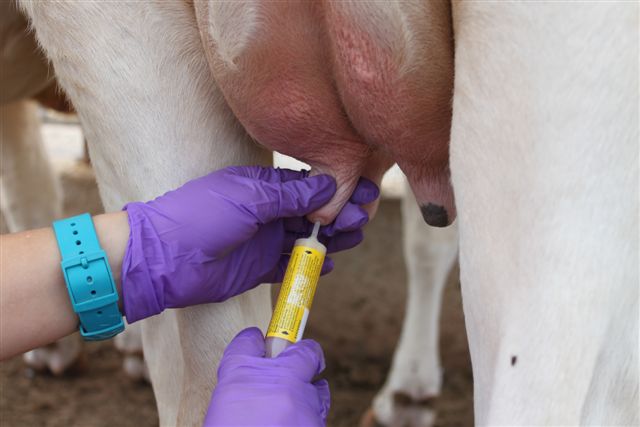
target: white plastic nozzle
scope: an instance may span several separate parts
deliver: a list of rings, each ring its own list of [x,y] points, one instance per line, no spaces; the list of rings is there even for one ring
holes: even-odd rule
[[[317,239],[318,234],[320,226],[320,222],[318,221],[317,220],[314,224],[313,230],[311,235],[310,238],[315,239]]]

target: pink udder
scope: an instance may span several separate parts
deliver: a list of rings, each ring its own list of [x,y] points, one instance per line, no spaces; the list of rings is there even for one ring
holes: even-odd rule
[[[448,178],[448,133],[450,117],[449,97],[451,77],[434,81],[432,71],[401,72],[397,55],[381,46],[365,31],[358,26],[358,17],[344,15],[336,4],[321,2],[260,2],[258,27],[252,40],[234,62],[233,69],[224,66],[216,55],[215,44],[206,32],[204,36],[213,73],[231,108],[252,137],[264,146],[304,161],[312,166],[312,173],[327,173],[335,177],[338,184],[337,193],[327,205],[310,215],[310,219],[327,223],[333,220],[349,198],[360,176],[365,176],[379,183],[384,171],[396,160],[407,176],[428,220],[437,225],[449,224],[455,214]],[[444,68],[451,74],[451,64],[447,63]]]

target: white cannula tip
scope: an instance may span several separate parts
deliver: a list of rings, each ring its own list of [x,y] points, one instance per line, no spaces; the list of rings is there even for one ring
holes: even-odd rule
[[[320,226],[320,222],[318,221],[317,220],[314,224],[313,230],[311,235],[310,238],[317,238]]]

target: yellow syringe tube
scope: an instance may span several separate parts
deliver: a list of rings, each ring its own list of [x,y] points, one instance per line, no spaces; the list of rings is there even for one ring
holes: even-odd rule
[[[301,339],[304,331],[326,253],[326,247],[317,240],[320,223],[316,222],[310,237],[296,240],[285,274],[268,330],[266,336],[266,357],[275,357],[282,352],[285,348]]]

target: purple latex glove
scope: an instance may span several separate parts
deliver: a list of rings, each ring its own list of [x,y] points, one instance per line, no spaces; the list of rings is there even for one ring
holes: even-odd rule
[[[287,348],[275,358],[265,358],[265,345],[263,336],[259,328],[249,328],[239,333],[226,348],[218,370],[218,383],[214,391],[204,423],[205,427],[267,426],[271,427],[282,426],[310,427],[324,426],[330,405],[330,394],[327,380],[312,381],[325,367],[322,350],[317,342],[307,339],[301,341]]]
[[[312,225],[303,217],[327,203],[336,191],[334,179],[324,174],[308,178],[307,172],[251,166],[227,168],[194,180],[147,203],[131,203],[125,206],[129,216],[130,235],[122,266],[122,293],[126,318],[129,323],[157,314],[165,309],[222,301],[264,283],[281,281],[295,240],[300,237],[307,237]],[[377,187],[370,181],[362,179],[349,202],[331,225],[322,230],[320,238],[327,245],[328,253],[355,247],[363,238],[361,227],[368,221],[368,215],[360,206],[376,199],[379,193]],[[323,268],[324,274],[332,269],[333,264],[328,257]]]

